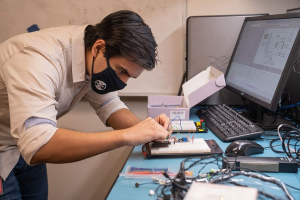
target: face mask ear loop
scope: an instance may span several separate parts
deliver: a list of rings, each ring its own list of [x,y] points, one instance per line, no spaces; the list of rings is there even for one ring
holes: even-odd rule
[[[109,59],[107,55],[106,57],[107,65],[110,69],[111,67],[109,63]]]
[[[94,61],[95,58],[93,56],[92,66],[91,75],[91,79],[93,74]]]
[[[93,73],[94,61],[95,58],[93,56],[92,67],[92,75]]]

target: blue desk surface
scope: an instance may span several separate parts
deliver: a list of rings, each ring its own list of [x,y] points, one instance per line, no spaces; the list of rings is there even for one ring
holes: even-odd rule
[[[160,185],[156,184],[148,184],[142,185],[138,188],[134,187],[136,182],[142,183],[147,182],[151,182],[151,179],[130,178],[126,178],[123,176],[119,176],[117,179],[108,196],[107,199],[111,200],[120,199],[144,199],[142,200],[151,199],[157,199],[156,195],[152,196],[149,194],[149,190],[155,190]],[[156,158],[148,159],[143,155],[141,150],[142,146],[136,146],[133,150],[126,163],[121,173],[124,173],[127,166],[137,167],[141,167],[154,168],[161,167],[175,169],[176,174],[179,169],[181,161],[185,159],[184,157],[178,158]],[[264,173],[275,178],[279,179],[284,182],[295,187],[300,188],[300,172],[296,173]],[[214,134],[209,131],[208,133],[196,133],[195,137],[207,139],[212,139],[216,141],[224,152],[226,148],[230,143],[225,143],[218,139]],[[267,157],[287,157],[283,154],[276,154],[269,148],[266,148],[263,154],[254,155],[252,156]],[[287,187],[290,193],[294,199],[300,199],[300,191]],[[270,140],[265,140],[259,139],[254,141],[265,147],[268,147],[270,144]],[[199,121],[198,117],[195,115],[196,109],[192,107],[191,112],[190,120]],[[207,165],[201,172],[208,172],[212,168],[217,169],[217,166],[212,164],[213,165]],[[263,136],[263,138],[270,139],[277,138],[274,136]],[[203,166],[199,166],[194,168],[194,173],[199,171],[198,170]],[[274,149],[281,150],[281,146]],[[280,144],[279,142],[272,145]]]

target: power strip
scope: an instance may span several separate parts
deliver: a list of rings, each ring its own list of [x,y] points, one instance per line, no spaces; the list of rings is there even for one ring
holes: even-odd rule
[[[243,156],[240,156],[236,157],[223,157],[222,161],[223,163],[223,168],[228,168],[228,164],[234,170],[249,170],[265,172],[279,172],[294,173],[298,173],[298,163],[295,159],[286,157],[253,157]]]

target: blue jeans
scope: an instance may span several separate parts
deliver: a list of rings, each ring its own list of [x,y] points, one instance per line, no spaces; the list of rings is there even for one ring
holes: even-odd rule
[[[5,181],[2,180],[3,189],[3,193],[0,197],[0,200],[21,200],[19,199],[28,200],[44,200],[48,198],[48,186],[47,173],[46,164],[40,164],[35,166],[31,166],[27,165],[21,155],[18,162]]]

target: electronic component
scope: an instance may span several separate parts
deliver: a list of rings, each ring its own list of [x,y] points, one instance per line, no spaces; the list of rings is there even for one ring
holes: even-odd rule
[[[162,147],[167,146],[171,144],[171,142],[167,141],[163,141],[165,142],[154,142],[150,143],[152,144],[152,147]]]
[[[177,131],[183,132],[196,131],[196,127],[194,121],[188,120],[190,121],[185,121],[179,120],[181,121],[172,121],[171,123],[173,130],[173,132],[179,132]]]
[[[171,143],[170,145],[163,147],[151,147],[151,155],[169,155],[188,154],[194,154],[209,153],[212,151],[211,150],[205,141],[201,138],[196,138],[198,139],[194,139],[194,141],[182,142]]]
[[[150,190],[149,193],[152,197],[155,193],[154,190]]]
[[[195,122],[197,130],[203,132],[205,132],[206,128],[206,125],[203,119],[202,120],[201,118],[199,122]]]
[[[223,163],[223,168],[228,168],[228,164],[233,170],[249,170],[265,172],[281,172],[294,173],[298,173],[298,163],[295,159],[286,157],[253,157],[243,156],[240,156],[236,157],[223,157],[222,161]]]
[[[261,127],[270,128],[275,128],[281,124],[288,124],[288,122],[278,115],[269,115],[263,112],[263,107],[272,111],[276,111],[284,89],[292,71],[294,71],[300,57],[300,49],[299,45],[300,41],[299,33],[300,23],[300,13],[286,14],[253,17],[247,17],[245,20],[227,69],[225,77],[226,81],[226,88],[238,94],[249,101],[249,106],[245,115],[254,122],[260,124]],[[296,94],[299,91],[295,90]]]
[[[238,140],[233,142],[229,145],[228,145],[225,151],[225,155],[228,156],[234,156],[232,157],[239,156],[249,156],[255,154],[263,153],[264,152],[264,148],[260,145],[253,141],[247,140]]]
[[[293,198],[287,189],[287,186],[297,189],[299,189],[289,185],[276,178],[256,172],[248,172],[244,171],[232,172],[232,166],[225,166],[225,169],[211,169],[210,172],[204,173],[200,173],[208,163],[214,163],[219,166],[220,158],[226,159],[226,157],[211,155],[205,155],[207,156],[191,157],[185,159],[181,162],[179,171],[173,179],[166,173],[162,173],[166,178],[170,180],[170,183],[156,189],[157,194],[161,194],[161,199],[182,199],[186,200],[195,199],[203,199],[207,200],[216,199],[228,199],[232,200],[247,199],[253,200],[258,198],[265,197],[273,199],[293,199]],[[277,189],[276,185],[285,193],[285,197],[278,197],[266,191],[265,184],[257,181],[258,180],[272,184],[271,188]],[[196,165],[201,164],[204,166],[198,171],[199,175],[196,177],[191,179],[187,178],[183,172],[190,169]],[[244,182],[244,178],[234,178],[238,176],[243,176],[252,178],[251,184]],[[209,183],[202,184],[198,183],[208,179],[203,177],[209,177]],[[258,188],[253,188],[253,183],[257,183]],[[235,158],[231,157],[229,158],[235,159],[240,157]],[[231,184],[235,186],[226,185]],[[204,161],[208,158],[207,162]],[[188,162],[187,166],[184,165]],[[221,184],[227,184],[225,185],[219,185]],[[161,190],[160,193],[157,191]]]
[[[184,142],[178,142],[179,139],[166,146],[152,146],[152,143],[148,143],[143,145],[142,150],[143,154],[148,158],[159,156],[173,156],[200,155],[222,155],[223,153],[222,149],[218,145],[215,140],[203,140],[203,138],[197,138],[193,139],[188,139],[188,141]]]

